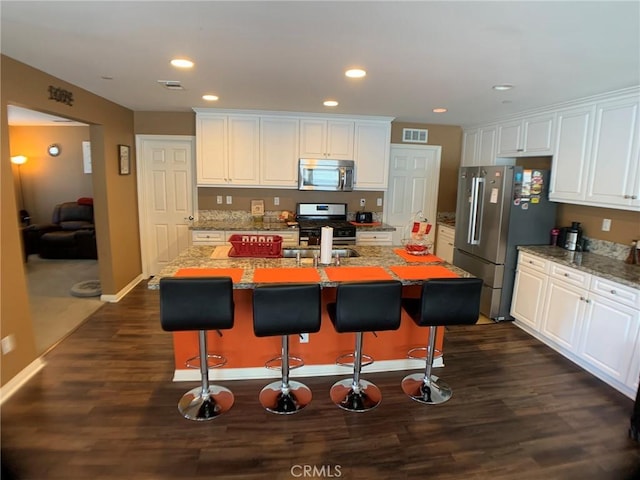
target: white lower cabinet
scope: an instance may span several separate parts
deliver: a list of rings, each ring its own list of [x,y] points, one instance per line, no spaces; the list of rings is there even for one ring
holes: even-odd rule
[[[281,236],[283,240],[282,243],[283,247],[289,247],[298,246],[299,242],[299,231],[295,230],[290,230],[286,231],[272,231],[268,233]]]
[[[192,243],[194,246],[203,245],[212,245],[216,246],[225,245],[226,241],[225,232],[221,231],[199,230],[194,230],[192,233]]]
[[[516,323],[520,322],[533,329],[539,332],[542,319],[542,314],[548,279],[546,272],[548,265],[547,261],[525,254],[521,253],[515,277],[513,300],[511,306],[511,315],[516,319]]]
[[[631,398],[635,398],[640,372],[640,290],[523,252],[519,252],[519,257],[511,309],[515,324],[553,348],[591,373]]]
[[[387,231],[377,231],[373,232],[356,232],[356,245],[365,246],[391,246],[392,244],[393,232]]]
[[[578,329],[580,328],[586,307],[586,300],[587,290],[576,287],[559,279],[551,278],[548,283],[545,298],[545,306],[543,312],[543,320],[541,326],[541,333],[557,344],[570,352],[576,352],[578,348]]]
[[[455,238],[455,228],[444,225],[438,225],[437,231],[435,255],[453,265],[454,242]]]
[[[622,305],[599,295],[592,294],[589,298],[583,329],[583,333],[578,354],[582,358],[611,377],[622,383],[626,383],[630,368],[638,333],[640,318],[640,311]]]

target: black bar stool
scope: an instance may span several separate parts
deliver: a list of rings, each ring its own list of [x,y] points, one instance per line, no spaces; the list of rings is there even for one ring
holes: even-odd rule
[[[403,307],[418,326],[430,326],[429,340],[426,350],[426,368],[424,374],[418,373],[409,375],[404,378],[401,385],[404,392],[415,401],[426,404],[437,404],[444,403],[452,397],[452,390],[446,383],[431,374],[435,351],[437,326],[462,325],[476,324],[479,316],[479,309],[482,286],[482,280],[478,278],[444,278],[424,281],[420,298],[406,298],[402,300]],[[411,349],[407,355],[411,358],[416,358],[411,355],[416,349]]]
[[[339,381],[334,384],[330,391],[330,396],[333,402],[341,408],[349,411],[362,412],[370,410],[378,406],[382,398],[381,393],[377,386],[368,381],[361,379],[363,332],[368,331],[372,332],[398,329],[400,325],[401,311],[402,283],[398,281],[390,280],[386,281],[358,282],[342,283],[337,286],[336,297],[336,302],[327,305],[327,310],[336,331],[340,333],[349,332],[356,332],[356,338],[352,378]]]
[[[321,301],[319,284],[280,284],[278,285],[260,285],[255,288],[253,294],[253,320],[254,332],[257,337],[274,336],[282,336],[281,356],[268,361],[266,367],[271,369],[274,362],[280,361],[281,379],[265,386],[260,393],[259,398],[260,403],[267,411],[278,414],[291,414],[296,413],[308,405],[312,397],[311,391],[305,384],[289,379],[290,368],[296,368],[304,365],[301,359],[289,356],[289,334],[314,333],[319,331],[321,322]],[[289,367],[292,359],[298,362],[295,367]]]
[[[179,402],[178,408],[185,418],[200,421],[213,419],[229,410],[233,405],[234,397],[231,391],[224,387],[209,384],[209,356],[207,350],[207,330],[233,328],[234,318],[233,287],[231,277],[165,277],[160,280],[160,313],[162,329],[166,331],[190,331],[197,330],[199,334],[199,359],[201,378],[201,385],[185,393]],[[217,359],[216,367],[227,363],[223,356],[213,355]]]

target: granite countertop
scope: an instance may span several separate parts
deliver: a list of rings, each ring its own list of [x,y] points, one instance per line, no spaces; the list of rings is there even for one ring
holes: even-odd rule
[[[240,221],[231,219],[229,220],[199,220],[194,222],[190,228],[192,230],[242,231],[273,231],[294,230],[298,228],[288,226],[286,222],[266,222]],[[395,227],[381,222],[379,225],[359,225],[355,224],[357,231],[395,231]]]
[[[234,289],[251,289],[257,285],[253,282],[254,268],[296,268],[296,258],[252,258],[240,257],[220,259],[212,259],[211,256],[216,246],[192,246],[184,251],[148,282],[148,289],[158,289],[160,278],[174,275],[180,268],[243,268],[242,280],[238,283],[234,283]],[[394,279],[401,280],[403,284],[408,285],[422,283],[418,281],[403,280],[396,276],[388,267],[411,265],[418,266],[441,265],[463,277],[471,277],[472,275],[465,271],[448,263],[407,262],[401,257],[394,253],[394,249],[401,248],[397,246],[348,246],[359,253],[360,257],[341,258],[341,267],[351,266],[382,267]],[[317,268],[321,280],[320,284],[325,287],[337,286],[337,282],[331,282],[328,278],[322,265]],[[300,268],[309,267],[313,268],[311,264],[302,264]]]
[[[588,252],[572,252],[556,246],[518,246],[519,250],[580,270],[633,288],[640,289],[640,265],[630,265],[623,262],[623,261]]]

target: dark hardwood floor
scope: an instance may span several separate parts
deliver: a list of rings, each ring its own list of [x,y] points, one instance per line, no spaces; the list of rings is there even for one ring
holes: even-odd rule
[[[47,366],[3,404],[1,431],[3,463],[19,479],[107,480],[344,478],[349,479],[599,479],[632,479],[640,462],[640,447],[626,435],[634,402],[577,367],[510,323],[451,328],[445,337],[446,366],[435,371],[453,387],[453,399],[440,406],[423,406],[406,398],[399,387],[404,372],[362,375],[378,384],[383,393],[383,403],[370,413],[356,414],[343,411],[329,401],[328,390],[337,377],[320,377],[305,379],[315,395],[310,407],[295,416],[278,416],[262,411],[256,396],[266,381],[223,382],[235,393],[236,402],[230,413],[211,422],[197,423],[182,418],[176,408],[179,397],[195,383],[172,383],[172,337],[159,327],[158,293],[140,285],[119,303],[105,305],[45,357]]]

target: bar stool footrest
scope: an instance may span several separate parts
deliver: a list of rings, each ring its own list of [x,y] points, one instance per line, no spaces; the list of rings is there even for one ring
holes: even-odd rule
[[[207,363],[209,369],[219,368],[225,365],[227,361],[226,357],[216,354],[207,354]],[[200,357],[201,356],[197,355],[186,360],[185,364],[187,368],[200,369]]]
[[[410,349],[407,353],[407,358],[416,360],[427,361],[427,347],[418,347]],[[442,356],[442,351],[438,349],[434,349],[434,359],[438,358]],[[416,352],[424,352],[424,355],[415,355]]]
[[[273,370],[282,370],[282,356],[277,356],[265,362],[265,368]],[[301,358],[293,356],[289,356],[289,369],[292,370],[304,366],[304,362]]]
[[[340,366],[348,367],[353,368],[354,364],[353,360],[355,357],[355,353],[351,352],[337,357],[335,363]],[[362,360],[361,367],[365,367],[374,363],[374,359],[369,355],[362,353]],[[352,359],[351,361],[347,361],[347,359]]]

